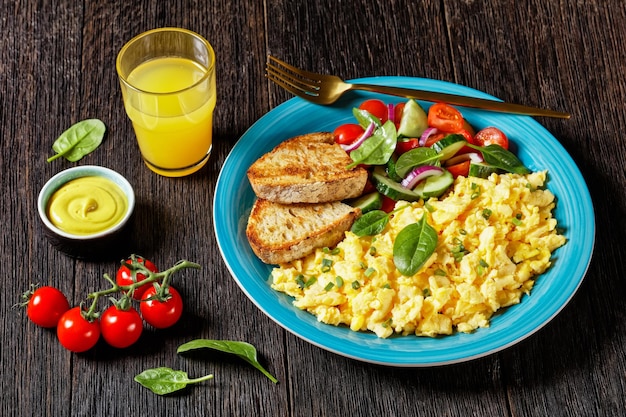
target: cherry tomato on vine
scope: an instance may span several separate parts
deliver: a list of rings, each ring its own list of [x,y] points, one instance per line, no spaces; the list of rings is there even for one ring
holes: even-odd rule
[[[380,119],[381,123],[385,123],[388,119],[389,111],[387,105],[383,101],[376,99],[369,99],[361,103],[359,107],[360,110],[364,110],[368,112],[372,115]]]
[[[140,282],[146,279],[146,277],[143,273],[135,272],[136,277],[133,277],[133,272],[126,265],[122,264],[116,274],[116,281],[118,285],[123,286],[131,285],[136,282]],[[152,286],[150,282],[134,289],[133,298],[137,300],[141,300],[143,293]],[[137,256],[136,261],[144,265],[149,270],[153,272],[158,272],[158,268],[149,260],[138,257]],[[129,264],[133,263],[131,258],[124,261]]]
[[[338,126],[333,133],[334,134],[335,142],[341,145],[347,145],[351,144],[364,133],[364,129],[360,125],[352,123],[349,123]]]
[[[125,310],[121,309],[114,305],[110,305],[104,312],[100,318],[101,333],[104,340],[110,345],[117,348],[126,348],[137,342],[142,333],[143,327],[143,322],[141,317],[135,308],[131,307]]]
[[[57,325],[57,335],[60,342],[66,349],[75,352],[83,352],[88,350],[95,346],[100,336],[100,329],[99,320],[88,321],[83,315],[81,307],[73,307],[62,315]]]
[[[474,137],[475,144],[479,146],[487,146],[491,144],[495,144],[500,145],[503,149],[508,149],[509,145],[509,142],[507,137],[502,131],[495,127],[487,127],[479,131],[478,131]]]
[[[25,294],[24,297],[28,297],[28,301],[26,305],[26,309],[27,315],[32,322],[41,327],[49,328],[56,327],[60,318],[70,307],[67,299],[63,293],[56,288],[49,286],[43,286]]]
[[[169,292],[169,296],[164,302],[154,299],[150,300],[157,292],[156,288],[153,286],[144,292],[140,305],[140,311],[143,318],[147,323],[156,328],[161,329],[170,327],[176,323],[181,317],[183,310],[183,301],[178,291],[170,286],[168,288]]]
[[[464,127],[464,119],[461,113],[456,108],[444,103],[434,103],[429,109],[427,118],[429,126],[437,129],[443,132],[448,132],[448,133],[461,131]]]

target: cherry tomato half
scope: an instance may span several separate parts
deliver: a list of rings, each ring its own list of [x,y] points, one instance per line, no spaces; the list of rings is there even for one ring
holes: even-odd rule
[[[163,302],[156,299],[149,300],[156,294],[156,288],[153,286],[144,292],[140,306],[140,311],[143,318],[147,323],[156,328],[161,329],[170,327],[176,323],[181,317],[183,310],[183,303],[179,292],[172,287],[168,287],[169,293],[169,297]]]
[[[495,127],[487,127],[477,132],[474,138],[474,143],[479,146],[487,146],[491,144],[495,144],[500,145],[503,149],[508,149],[509,145],[509,142],[507,137],[502,131]]]
[[[424,145],[426,147],[431,147],[432,145],[448,135],[448,133],[442,132],[438,132],[440,133],[435,133],[429,136]]]
[[[56,327],[60,318],[70,307],[67,299],[63,293],[56,288],[48,286],[43,286],[33,291],[26,306],[27,315],[32,322],[39,326],[47,328]]]
[[[441,131],[450,133],[453,132],[457,132],[463,129],[464,125],[464,120],[462,115],[456,108],[444,103],[434,103],[429,109],[427,118],[429,126],[436,128]]]
[[[360,110],[364,110],[368,112],[372,115],[380,119],[381,123],[385,123],[388,119],[389,111],[387,105],[383,101],[376,99],[368,99],[363,102],[359,107]]]
[[[101,332],[104,339],[109,345],[118,348],[126,348],[138,341],[143,329],[143,322],[141,317],[135,308],[130,307],[126,310],[119,309],[116,305],[112,305],[105,310],[100,319]]]
[[[62,315],[57,325],[57,336],[61,344],[68,350],[75,352],[83,352],[88,350],[95,346],[100,336],[100,331],[99,320],[89,321],[83,317],[81,307],[73,307]]]
[[[396,127],[396,129],[399,129],[400,124],[404,109],[406,103],[402,102],[404,103],[399,103],[395,105],[394,110],[394,120]]]
[[[387,213],[389,213],[394,210],[396,203],[397,202],[389,197],[383,195],[382,198],[382,205],[381,210]]]
[[[446,169],[452,174],[454,178],[461,176],[467,177],[469,173],[470,164],[470,160],[467,160],[450,166],[446,166]]]
[[[416,148],[420,146],[419,143],[419,139],[415,138],[412,138],[408,139],[398,140],[395,151],[397,155],[400,155],[411,150]]]
[[[140,282],[146,279],[146,277],[143,273],[132,271],[123,263],[118,270],[116,276],[116,281],[118,285],[123,286],[131,285],[136,282]],[[133,294],[133,298],[137,300],[141,299],[144,292],[153,285],[149,283],[135,288]],[[136,257],[135,260],[145,266],[149,270],[153,272],[158,272],[158,268],[151,261],[140,257]],[[128,258],[124,263],[132,264],[132,259]]]
[[[360,125],[352,123],[348,123],[339,126],[334,130],[334,134],[335,142],[341,145],[347,145],[351,144],[364,133],[364,129]]]

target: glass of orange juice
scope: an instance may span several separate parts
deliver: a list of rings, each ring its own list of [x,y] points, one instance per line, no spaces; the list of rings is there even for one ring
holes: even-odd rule
[[[212,146],[212,129],[213,113],[216,103],[215,54],[209,42],[197,33],[182,28],[160,28],[145,32],[135,37],[123,46],[117,57],[116,65],[126,112],[132,122],[143,160],[151,170],[163,176],[178,177],[192,174],[204,166],[209,158]]]

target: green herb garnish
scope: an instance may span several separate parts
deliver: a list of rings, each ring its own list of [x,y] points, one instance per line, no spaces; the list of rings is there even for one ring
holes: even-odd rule
[[[75,162],[79,160],[96,149],[101,143],[104,137],[106,130],[105,124],[99,119],[87,119],[76,123],[61,134],[53,143],[52,148],[57,154],[47,159],[48,163],[62,156],[71,162]]]
[[[135,376],[134,380],[143,386],[149,389],[154,393],[158,395],[165,395],[183,389],[188,385],[197,383],[214,378],[212,374],[207,375],[203,377],[194,379],[189,379],[186,372],[165,367],[160,367],[146,370]]]

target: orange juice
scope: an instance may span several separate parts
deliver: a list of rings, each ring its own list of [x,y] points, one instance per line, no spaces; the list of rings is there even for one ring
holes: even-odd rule
[[[141,152],[147,166],[153,171],[166,176],[180,176],[189,174],[201,168],[208,160],[212,145],[212,114],[216,104],[215,71],[208,72],[206,68],[192,60],[184,58],[166,56],[156,58],[143,62],[131,71],[127,78],[128,83],[134,87],[123,94],[127,113],[133,124]]]

